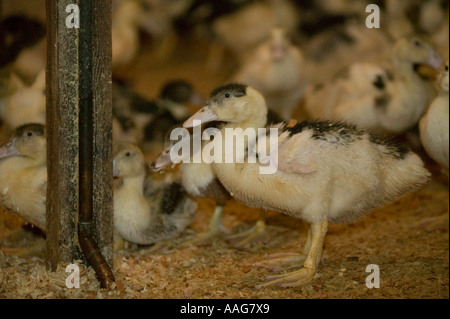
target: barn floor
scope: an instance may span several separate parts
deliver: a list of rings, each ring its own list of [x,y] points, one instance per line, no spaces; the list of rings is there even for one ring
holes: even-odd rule
[[[116,253],[114,269],[117,281],[115,290],[109,291],[100,289],[93,270],[81,267],[81,289],[67,289],[65,285],[67,274],[63,265],[54,273],[48,273],[45,268],[45,257],[41,255],[24,258],[10,257],[0,253],[0,298],[295,298],[449,298],[449,241],[448,218],[449,196],[448,181],[440,174],[438,168],[428,161],[429,168],[435,176],[423,189],[385,207],[350,225],[331,225],[325,241],[322,265],[312,283],[302,287],[289,289],[270,287],[259,290],[253,288],[271,274],[269,270],[252,267],[253,263],[260,261],[269,254],[301,251],[306,238],[307,226],[299,220],[275,213],[269,213],[267,217],[267,236],[265,241],[251,244],[244,248],[235,248],[222,237],[206,246],[181,248],[176,245],[206,228],[213,209],[213,203],[207,200],[199,201],[199,209],[194,224],[185,235],[155,252],[148,248],[129,247]],[[205,55],[200,46],[191,45],[183,50],[175,51],[174,58],[165,63],[156,63],[150,54],[142,54],[132,66],[120,74],[131,80],[137,91],[150,98],[154,97],[164,82],[176,78],[190,79],[198,90],[205,96],[216,86],[225,81],[225,76],[209,73],[204,66]],[[224,210],[224,224],[232,233],[247,229],[259,218],[259,210],[249,209],[236,202],[231,202]],[[21,226],[22,221],[10,213],[0,212],[0,239],[6,237]],[[381,282],[379,289],[367,289],[366,284],[366,267],[371,264],[379,265]],[[44,240],[28,233],[22,240],[12,243],[16,246],[27,246]]]

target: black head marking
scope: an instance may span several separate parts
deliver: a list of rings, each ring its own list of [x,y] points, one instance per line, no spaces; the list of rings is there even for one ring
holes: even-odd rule
[[[218,88],[213,91],[210,96],[210,101],[215,103],[219,103],[219,104],[225,99],[232,97],[241,97],[246,95],[247,87],[246,85],[234,83],[233,84],[229,84]]]
[[[13,136],[18,138],[23,136],[24,134],[28,134],[28,136],[34,135],[35,136],[44,136],[45,134],[45,126],[41,124],[31,123],[33,124],[26,124],[19,127],[14,130]]]
[[[172,81],[166,84],[161,91],[160,98],[172,101],[178,103],[184,103],[188,102],[191,98],[194,92],[193,86],[187,82],[183,80],[175,80],[177,81]]]

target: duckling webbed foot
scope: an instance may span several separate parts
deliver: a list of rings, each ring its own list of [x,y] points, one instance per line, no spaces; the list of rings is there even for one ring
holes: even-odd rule
[[[303,264],[306,258],[306,256],[302,254],[294,253],[283,253],[279,254],[269,255],[265,260],[252,265],[256,267],[265,268],[271,270],[275,272],[279,272],[283,270],[290,269],[297,267]]]
[[[266,225],[264,220],[259,220],[252,228],[244,232],[233,235],[227,237],[226,240],[232,243],[236,247],[242,247],[254,242],[261,241],[267,238]]]
[[[311,225],[308,233],[308,237],[305,249],[305,258],[303,266],[300,270],[285,274],[271,276],[267,276],[268,282],[255,287],[258,289],[268,286],[275,285],[283,287],[296,287],[307,283],[313,280],[321,258],[323,243],[327,231],[328,221],[324,221],[319,223]],[[278,260],[278,264],[287,261],[300,261],[299,255],[294,255],[282,258]]]
[[[316,268],[308,268],[304,267],[297,271],[281,275],[269,276],[267,278],[269,281],[263,284],[256,286],[257,290],[266,286],[277,285],[283,287],[295,287],[300,286],[309,282],[313,280],[316,272]]]

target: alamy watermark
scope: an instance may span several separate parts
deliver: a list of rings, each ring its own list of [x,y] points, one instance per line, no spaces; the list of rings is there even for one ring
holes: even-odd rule
[[[170,148],[170,158],[173,164],[177,164],[181,162],[186,163],[247,163],[254,164],[258,162],[262,165],[259,168],[260,174],[268,175],[277,173],[278,167],[278,128],[260,128],[256,129],[252,128],[243,129],[241,128],[225,128],[224,133],[216,128],[208,128],[202,131],[200,126],[201,121],[194,120],[193,131],[192,138],[189,131],[185,128],[176,128],[171,131],[170,136],[170,141],[178,141]],[[202,141],[209,141],[209,142],[202,147]]]

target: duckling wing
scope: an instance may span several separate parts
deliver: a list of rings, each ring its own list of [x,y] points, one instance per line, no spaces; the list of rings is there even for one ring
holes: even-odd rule
[[[278,170],[288,173],[303,174],[308,174],[313,173],[317,171],[317,166],[312,164],[305,153],[305,152],[297,148],[293,148],[297,141],[291,139],[290,141],[283,144],[278,147]]]

